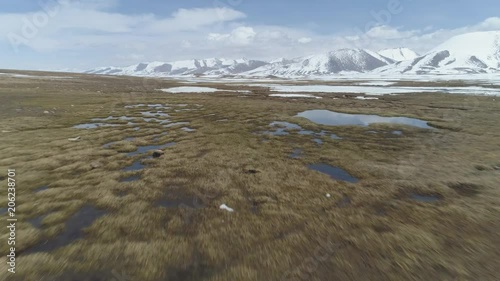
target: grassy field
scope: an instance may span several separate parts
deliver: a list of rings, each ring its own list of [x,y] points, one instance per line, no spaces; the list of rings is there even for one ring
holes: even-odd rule
[[[190,85],[181,81],[138,78],[25,72],[38,77],[18,77],[0,76],[0,207],[7,206],[7,169],[17,169],[17,271],[15,275],[6,274],[7,234],[5,226],[0,233],[0,280],[205,280],[209,281],[240,280],[499,280],[500,240],[500,105],[498,98],[439,94],[416,94],[383,96],[378,100],[356,100],[353,95],[319,94],[323,99],[294,99],[272,98],[266,88],[210,83],[191,84],[229,90],[251,90],[253,94],[225,91],[209,94],[167,94],[155,89]],[[412,117],[426,120],[437,129],[429,130],[397,125],[378,124],[367,127],[353,126],[321,126],[294,115],[309,109],[326,109],[340,112]],[[312,136],[295,133],[282,136],[264,135],[272,121],[288,121],[315,132],[326,130],[343,139],[321,138],[324,144],[316,145]],[[308,169],[308,164],[322,163],[341,168],[360,180],[356,183],[336,181],[324,174]],[[148,107],[129,107],[138,104],[160,104],[170,123],[147,122],[141,118]],[[72,127],[109,116],[135,117],[132,125],[126,120],[98,121],[119,126],[84,130]],[[151,154],[127,156],[141,146],[173,143],[160,158],[146,158]],[[146,167],[142,171],[122,171],[136,161]],[[301,158],[294,159],[288,155],[298,148],[302,150]],[[439,82],[438,86],[464,86],[459,82]],[[129,176],[141,176],[138,181],[122,182]],[[234,213],[219,209],[221,203],[231,207]],[[190,123],[163,127],[174,122]],[[402,131],[402,135],[391,134],[394,130]],[[189,133],[181,127],[196,129]],[[401,85],[420,85],[405,82]]]

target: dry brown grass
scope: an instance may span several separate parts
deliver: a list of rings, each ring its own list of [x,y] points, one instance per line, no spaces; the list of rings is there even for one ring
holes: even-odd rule
[[[16,278],[2,274],[0,280],[87,280],[110,280],[116,272],[126,275],[129,280],[476,280],[498,280],[497,262],[500,257],[500,217],[498,181],[500,160],[499,137],[500,103],[487,97],[432,94],[385,96],[376,101],[363,101],[337,95],[326,95],[320,100],[291,100],[267,97],[267,91],[250,87],[254,93],[243,99],[235,93],[172,95],[154,92],[157,88],[180,85],[175,81],[119,77],[71,75],[75,78],[61,80],[0,78],[0,129],[13,132],[2,133],[0,171],[14,167],[18,172],[18,237],[20,253]],[[97,117],[118,116],[140,116],[141,108],[127,109],[123,106],[138,103],[188,104],[189,111],[168,110],[173,122],[187,121],[196,132],[183,132],[179,127],[165,128],[154,123],[141,123],[139,132],[127,126],[78,131],[70,127]],[[307,109],[327,109],[345,112],[421,118],[442,129],[432,131],[392,125],[374,125],[366,128],[320,126],[293,115]],[[85,238],[48,253],[22,254],[26,249],[60,233],[68,219],[86,204],[108,212],[85,230]],[[124,155],[140,146],[153,144],[155,139],[159,145],[175,141],[162,158],[143,160],[148,167],[140,173],[141,181],[123,183],[119,180],[134,173],[124,173],[119,170],[142,158]],[[265,136],[257,133],[269,129],[268,124],[275,120],[292,122],[312,131],[327,130],[340,136],[342,141],[323,137],[324,144],[320,147],[311,141],[312,137],[293,133],[287,136]],[[306,168],[310,163],[325,163],[340,167],[361,180],[356,184],[340,182]],[[411,194],[435,195],[442,199],[434,204],[411,200]],[[157,204],[162,199],[183,202],[195,207],[163,208]],[[40,230],[26,221],[45,214]],[[240,90],[245,87],[199,83],[195,85]],[[303,158],[287,158],[294,148],[303,148]],[[236,210],[233,214],[217,208],[224,203]],[[4,188],[0,192],[0,204],[5,206],[6,198]],[[44,184],[50,188],[36,194],[32,191]],[[403,136],[390,135],[391,130],[403,130]],[[71,142],[66,139],[81,135],[81,141]],[[111,142],[117,142],[107,150],[101,146]],[[6,252],[6,243],[1,243],[0,253]],[[1,232],[0,241],[5,241],[6,234]],[[134,141],[122,141],[128,137],[135,137]],[[94,162],[100,163],[98,168],[91,168]],[[374,129],[380,134],[367,134]],[[6,271],[2,260],[0,270]]]

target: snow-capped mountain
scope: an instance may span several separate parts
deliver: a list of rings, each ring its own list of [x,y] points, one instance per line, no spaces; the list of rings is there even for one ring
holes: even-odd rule
[[[276,60],[272,63],[250,71],[246,74],[253,75],[266,75],[289,76],[302,76],[315,75],[334,74],[346,72],[366,72],[394,62],[394,61],[369,50],[355,49],[341,49],[336,51],[289,60],[284,59]]]
[[[128,75],[141,76],[155,76],[210,75],[214,76],[229,75],[254,76],[309,76],[366,73],[392,75],[410,74],[414,75],[425,74],[450,74],[491,73],[500,72],[500,31],[490,31],[463,34],[454,37],[425,54],[420,56],[408,48],[385,49],[377,53],[369,50],[361,49],[342,49],[326,53],[291,59],[281,58],[267,62],[258,60],[236,59],[212,59],[141,63],[126,67],[104,67],[87,71],[87,73],[98,74]]]
[[[464,34],[453,37],[424,55],[409,61],[399,62],[394,65],[383,67],[374,72],[381,73],[408,74],[458,74],[481,73],[488,73],[500,71],[500,31],[488,31],[486,32],[477,32]]]
[[[213,58],[211,59],[175,61],[173,62],[159,62],[141,63],[125,67],[105,67],[93,69],[85,72],[87,73],[98,74],[126,75],[143,76],[166,76],[189,75],[203,74],[212,75],[237,74],[249,71],[269,63],[262,61],[241,59],[233,60]]]
[[[412,50],[408,48],[403,48],[399,47],[401,48],[396,48],[386,49],[379,51],[378,54],[385,57],[397,62],[401,61],[412,60],[418,57],[418,54]]]

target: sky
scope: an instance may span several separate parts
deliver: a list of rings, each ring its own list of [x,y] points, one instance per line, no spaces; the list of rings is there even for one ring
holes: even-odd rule
[[[218,57],[233,59],[240,58],[271,60],[284,57],[291,58],[326,52],[344,48],[364,48],[376,51],[384,48],[407,47],[421,54],[426,53],[453,36],[469,32],[500,30],[500,0],[490,0],[297,0],[94,0],[16,0],[0,5],[0,68],[48,70],[85,70],[102,66],[125,66],[141,62],[182,60]]]

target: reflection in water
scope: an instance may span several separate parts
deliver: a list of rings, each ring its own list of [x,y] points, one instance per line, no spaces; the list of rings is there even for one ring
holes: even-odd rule
[[[371,124],[378,123],[403,124],[420,128],[431,129],[427,122],[422,120],[404,117],[384,117],[376,115],[352,114],[340,113],[327,110],[309,110],[298,114],[297,116],[306,118],[315,123],[323,125],[340,126],[356,125],[357,126],[367,126]]]
[[[99,123],[88,123],[86,124],[81,124],[73,126],[73,128],[80,129],[93,129],[105,127],[114,127],[121,126],[117,124]]]
[[[48,189],[48,185],[44,185],[46,186],[41,186],[35,189],[33,192],[36,193],[43,191]]]
[[[316,138],[312,140],[318,145],[322,145],[323,144],[323,140],[319,139],[320,138]]]
[[[56,249],[70,244],[76,240],[83,238],[84,234],[83,229],[91,226],[94,221],[106,213],[105,211],[96,209],[91,206],[84,206],[77,212],[73,216],[69,218],[65,225],[63,232],[54,237],[49,240],[44,241],[44,242],[25,251],[24,253],[47,252],[51,251]]]
[[[354,177],[348,173],[344,170],[340,168],[328,165],[329,164],[312,164],[307,166],[309,167],[307,168],[329,175],[332,179],[354,183],[358,182],[358,179]]]
[[[139,146],[136,151],[128,153],[127,152],[127,156],[135,156],[141,154],[147,153],[149,151],[154,150],[158,150],[169,147],[173,146],[177,143],[173,142],[168,143],[163,145],[155,145],[143,146]]]

